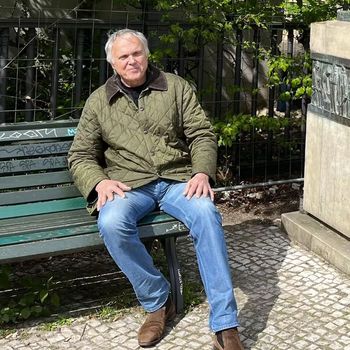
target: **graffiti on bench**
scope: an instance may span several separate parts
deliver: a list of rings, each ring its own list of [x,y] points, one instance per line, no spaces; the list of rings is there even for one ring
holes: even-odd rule
[[[65,155],[60,157],[30,159],[16,160],[0,161],[0,173],[2,173],[25,172],[37,170],[55,169],[66,168],[67,166],[67,160]]]
[[[45,139],[63,137],[73,137],[76,133],[76,127],[66,127],[64,128],[51,128],[39,129],[21,130],[23,131],[16,130],[6,131],[0,132],[0,141],[9,141],[24,140],[41,139]]]
[[[45,143],[37,144],[39,143],[32,144],[12,145],[4,147],[0,147],[0,158],[4,159],[5,158],[12,158],[30,156],[37,156],[59,154],[66,154],[71,146],[71,141],[63,141],[65,142],[49,143]]]

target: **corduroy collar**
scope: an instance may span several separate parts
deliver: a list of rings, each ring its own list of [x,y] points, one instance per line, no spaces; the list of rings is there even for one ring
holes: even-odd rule
[[[166,78],[164,73],[155,67],[150,64],[148,70],[149,82],[147,88],[155,90],[166,91],[168,87],[167,84]],[[115,74],[107,80],[105,85],[106,87],[106,93],[108,102],[111,103],[114,96],[118,93],[122,91],[121,83],[119,75]]]

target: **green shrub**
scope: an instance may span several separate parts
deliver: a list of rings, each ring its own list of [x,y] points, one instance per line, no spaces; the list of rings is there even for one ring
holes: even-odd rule
[[[60,299],[57,293],[52,288],[53,277],[48,278],[30,277],[27,276],[22,278],[18,281],[21,288],[19,290],[21,294],[15,296],[12,300],[0,303],[0,324],[14,323],[21,320],[25,320],[32,317],[47,316],[60,305]],[[11,278],[11,272],[9,268],[5,266],[0,268],[0,289],[2,290],[13,289]]]

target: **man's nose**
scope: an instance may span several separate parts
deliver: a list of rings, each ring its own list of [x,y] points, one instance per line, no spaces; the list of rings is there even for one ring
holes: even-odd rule
[[[135,63],[135,59],[133,55],[130,55],[129,58],[128,63],[131,64]]]

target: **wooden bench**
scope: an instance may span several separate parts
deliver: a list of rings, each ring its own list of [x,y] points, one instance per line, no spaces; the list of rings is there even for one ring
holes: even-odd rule
[[[97,228],[96,218],[89,215],[85,208],[86,203],[73,183],[68,169],[66,156],[76,131],[77,121],[59,121],[54,122],[41,122],[10,124],[0,126],[0,262],[3,263],[68,253],[104,245]],[[176,237],[187,234],[188,230],[183,224],[167,214],[160,212],[153,212],[139,222],[140,236],[145,243],[156,239],[160,240],[164,246],[169,272],[172,294],[178,313],[183,310],[183,289],[181,276],[176,253]]]

